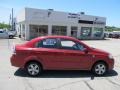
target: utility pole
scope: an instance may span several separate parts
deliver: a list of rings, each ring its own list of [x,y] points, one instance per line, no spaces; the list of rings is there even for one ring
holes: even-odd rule
[[[9,20],[9,25],[10,27],[11,25],[11,15],[10,13]],[[8,29],[10,30],[11,28],[11,27]]]
[[[13,7],[12,10],[12,22],[11,27],[12,25],[12,30],[14,30],[14,26],[13,17]]]

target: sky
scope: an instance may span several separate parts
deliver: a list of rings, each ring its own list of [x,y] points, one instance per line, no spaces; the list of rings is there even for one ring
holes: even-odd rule
[[[107,19],[107,25],[112,26],[120,27],[120,0],[0,0],[0,22],[10,23],[9,22],[9,18],[11,11],[12,7],[14,10],[14,17],[16,17],[16,16],[20,11],[21,10],[25,7],[37,8],[42,9],[54,9],[56,11],[61,11],[77,13],[80,12],[85,12],[85,14],[90,15],[100,16],[108,18]]]

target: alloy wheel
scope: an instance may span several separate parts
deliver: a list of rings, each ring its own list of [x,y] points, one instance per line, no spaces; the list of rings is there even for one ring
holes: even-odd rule
[[[95,74],[100,76],[105,74],[107,70],[107,66],[103,63],[98,63],[94,66],[93,71]]]
[[[39,64],[34,62],[29,64],[28,63],[27,70],[28,74],[32,76],[38,76],[36,75],[40,74],[41,70],[41,68]]]

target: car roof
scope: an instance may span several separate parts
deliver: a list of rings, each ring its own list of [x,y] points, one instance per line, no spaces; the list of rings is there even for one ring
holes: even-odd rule
[[[55,35],[51,36],[43,36],[35,38],[35,40],[38,40],[50,38],[61,38],[66,39],[75,40],[76,42],[77,39],[73,37],[67,36],[62,36]]]
[[[55,35],[51,36],[43,36],[35,38],[28,42],[26,42],[26,45],[30,46],[34,46],[35,43],[41,40],[49,38],[59,38],[71,40],[78,42],[80,42],[85,45],[85,46],[89,48],[89,46],[88,46],[79,40],[73,37],[68,36],[64,36]]]
[[[75,41],[81,41],[72,37],[66,36],[62,36],[54,35],[52,36],[44,36],[38,37],[33,39],[26,43],[29,44],[45,39],[50,38],[58,38],[67,39]]]

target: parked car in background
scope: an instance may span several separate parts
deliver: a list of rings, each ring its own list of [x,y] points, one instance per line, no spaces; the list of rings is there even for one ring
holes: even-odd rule
[[[0,29],[0,38],[10,38],[10,39],[14,38],[14,34],[12,32],[8,32],[2,29]]]
[[[105,75],[107,72],[108,71],[113,69],[114,65],[114,60],[112,56],[112,55],[107,52],[94,48],[90,47],[79,40],[72,37],[64,36],[45,36],[43,37],[39,37],[27,42],[24,44],[20,45],[16,45],[13,50],[13,53],[11,58],[11,62],[12,66],[20,67],[25,69],[29,75],[34,76],[36,76],[42,73],[43,70],[87,70],[91,71],[95,74],[101,76],[101,75]]]
[[[118,34],[114,34],[113,33],[112,38],[120,38],[120,35]]]
[[[109,39],[110,38],[120,38],[120,32],[118,31],[114,31],[112,32],[106,33]]]
[[[120,38],[120,31],[113,31],[113,33],[111,34],[113,34],[112,38]]]
[[[15,37],[17,35],[17,31],[15,30],[9,30],[8,33],[12,33]]]

